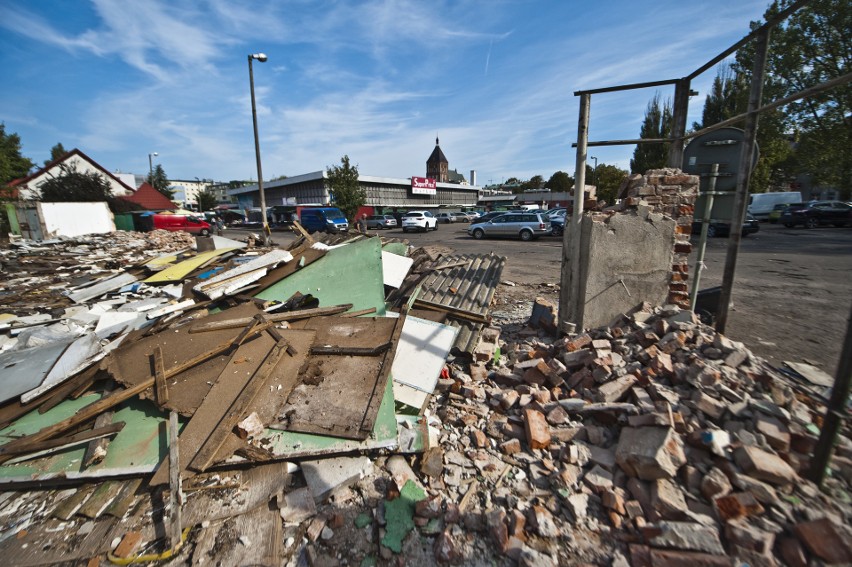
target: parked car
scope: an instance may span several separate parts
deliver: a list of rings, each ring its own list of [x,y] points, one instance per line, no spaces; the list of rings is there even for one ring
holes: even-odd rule
[[[778,222],[783,212],[788,206],[793,205],[801,205],[801,203],[781,203],[775,205],[771,211],[768,216],[768,221],[773,224]]]
[[[367,217],[367,229],[389,229],[397,227],[397,220],[391,215],[373,215]]]
[[[518,212],[507,212],[483,223],[474,223],[468,229],[468,233],[476,239],[481,239],[485,237],[516,237],[526,241],[532,240],[542,236],[550,235],[552,231],[550,223],[545,218],[543,213],[528,211]]]
[[[721,237],[727,237],[730,233],[730,221],[711,220],[707,230],[708,238]],[[741,233],[743,237],[760,231],[759,221],[750,213],[746,213],[746,218],[743,224]],[[702,224],[701,220],[694,220],[692,226],[692,234],[696,235],[700,234]]]
[[[823,225],[832,225],[836,227],[842,227],[852,223],[852,206],[844,202],[838,201],[818,201],[812,203],[790,206],[784,211],[779,220],[785,227],[790,228],[800,224],[810,229]]]
[[[559,216],[550,219],[550,223],[552,231],[552,235],[558,237],[562,236],[564,232],[565,223],[566,217],[562,216],[560,217]]]
[[[153,228],[174,231],[185,231],[195,235],[207,236],[211,234],[211,225],[206,221],[192,215],[164,214],[153,214]]]
[[[454,213],[443,212],[436,215],[436,218],[438,222],[446,223],[447,224],[451,223],[455,223],[458,219]]]
[[[341,211],[335,207],[319,207],[317,208],[303,208],[300,212],[300,222],[304,229],[310,233],[316,232],[343,233],[348,232],[349,226],[347,219]]]
[[[477,224],[486,222],[491,220],[503,214],[505,214],[509,211],[491,211],[493,212],[488,212],[481,215],[471,223],[473,224]]]
[[[428,211],[424,211],[408,211],[402,218],[402,226],[403,232],[407,232],[410,230],[418,230],[427,231],[431,228],[433,230],[437,230],[438,226],[438,220]]]
[[[559,217],[564,218],[567,212],[567,208],[555,208],[547,211],[546,214],[548,218],[553,219]]]
[[[767,220],[769,215],[774,209],[775,205],[782,204],[802,203],[802,197],[800,192],[788,191],[790,192],[778,192],[756,193],[749,196],[749,200],[747,208],[747,212],[759,220]]]

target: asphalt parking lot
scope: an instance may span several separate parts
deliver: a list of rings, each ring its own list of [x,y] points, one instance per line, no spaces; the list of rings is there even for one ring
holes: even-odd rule
[[[810,362],[834,376],[852,300],[852,228],[789,229],[777,224],[761,223],[760,231],[743,239],[737,264],[732,310],[730,311],[726,334],[777,366],[785,360]],[[560,238],[544,237],[532,242],[504,239],[476,240],[466,234],[468,223],[439,224],[438,230],[424,233],[403,233],[401,229],[369,231],[384,237],[406,239],[414,246],[436,245],[450,248],[460,253],[486,254],[491,252],[508,257],[502,280],[537,289],[549,286],[555,290],[560,281],[562,243]],[[728,239],[717,238],[709,240],[701,282],[701,289],[721,285]],[[284,246],[295,237],[288,232],[273,232],[272,238],[277,245]],[[239,236],[244,232],[225,230],[225,236]],[[694,257],[690,263],[690,271],[694,269]]]

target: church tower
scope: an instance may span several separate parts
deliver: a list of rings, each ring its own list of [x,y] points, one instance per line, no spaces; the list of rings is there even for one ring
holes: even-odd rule
[[[437,182],[448,183],[448,161],[440,148],[438,136],[436,138],[436,145],[432,153],[426,163],[426,177],[435,179]]]

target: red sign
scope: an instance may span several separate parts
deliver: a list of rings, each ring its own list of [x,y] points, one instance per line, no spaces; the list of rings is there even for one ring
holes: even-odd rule
[[[436,180],[432,178],[412,177],[411,180],[412,194],[436,195]]]

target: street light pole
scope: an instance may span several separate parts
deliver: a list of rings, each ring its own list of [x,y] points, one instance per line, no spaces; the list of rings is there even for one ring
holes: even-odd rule
[[[148,153],[149,161],[149,180],[153,185],[153,164],[152,157],[158,156],[158,152]]]
[[[260,195],[263,231],[264,245],[268,247],[270,232],[266,212],[266,204],[263,181],[259,143],[257,120],[256,104],[253,77],[253,60],[256,59],[260,62],[264,62],[268,59],[264,53],[248,54],[248,61],[250,81],[251,102],[257,170],[259,191]]]
[[[597,191],[597,177],[596,173],[598,162],[598,158],[594,157],[595,156],[590,156],[590,159],[594,160],[595,163],[593,173],[593,181]]]

